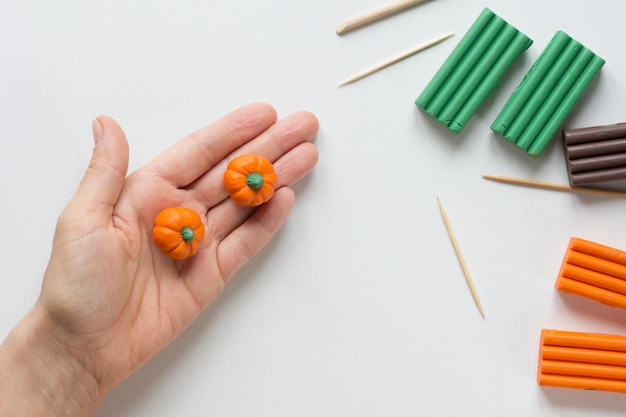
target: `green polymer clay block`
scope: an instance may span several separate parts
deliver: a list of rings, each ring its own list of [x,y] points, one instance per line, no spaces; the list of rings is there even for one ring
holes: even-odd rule
[[[416,105],[453,131],[460,132],[481,104],[499,85],[505,73],[514,61],[532,44],[532,40],[487,8],[485,8],[452,52],[415,102]]]
[[[507,102],[490,128],[518,146],[532,156],[537,157],[542,153],[595,76],[604,64],[604,60],[562,31],[558,31],[533,65]]]

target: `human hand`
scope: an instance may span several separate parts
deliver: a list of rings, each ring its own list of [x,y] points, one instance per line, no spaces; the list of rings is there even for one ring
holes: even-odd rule
[[[275,110],[267,104],[251,104],[235,111],[183,139],[151,162],[127,177],[128,145],[121,129],[111,118],[99,117],[94,123],[95,144],[92,160],[76,194],[59,217],[50,261],[45,274],[41,295],[30,314],[20,325],[22,335],[29,327],[39,329],[35,341],[48,346],[46,350],[69,362],[64,367],[77,370],[88,390],[92,411],[103,396],[176,338],[221,292],[230,277],[267,243],[284,222],[294,202],[294,194],[289,187],[308,173],[317,162],[317,150],[311,142],[318,130],[318,121],[311,113],[299,112],[277,122]],[[239,206],[229,199],[222,185],[222,176],[229,159],[241,153],[257,153],[273,161],[279,180],[274,197],[260,208],[254,209]],[[154,218],[164,207],[184,206],[201,213],[207,233],[197,254],[183,261],[173,261],[161,253],[151,241],[151,232]]]

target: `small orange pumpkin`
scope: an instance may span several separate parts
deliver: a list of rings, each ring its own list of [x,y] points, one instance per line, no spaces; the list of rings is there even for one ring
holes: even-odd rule
[[[180,260],[193,256],[197,251],[205,233],[204,225],[199,214],[191,209],[180,207],[166,208],[159,213],[155,219],[152,235],[156,246],[166,255],[173,259]]]
[[[225,187],[233,200],[237,203],[244,206],[258,206],[268,201],[274,195],[274,187],[277,181],[277,176],[271,162],[264,157],[252,154],[247,154],[235,158],[229,162],[223,178]]]

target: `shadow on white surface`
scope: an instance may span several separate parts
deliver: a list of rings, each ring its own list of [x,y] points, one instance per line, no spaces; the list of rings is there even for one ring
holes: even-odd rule
[[[626,409],[626,395],[621,393],[579,390],[554,387],[540,387],[541,393],[550,406],[562,410],[570,415],[592,415],[597,412],[601,411],[610,415],[616,415],[623,416]]]

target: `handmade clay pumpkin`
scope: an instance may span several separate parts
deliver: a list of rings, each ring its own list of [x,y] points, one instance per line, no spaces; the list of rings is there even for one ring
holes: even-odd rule
[[[233,200],[237,203],[244,206],[258,206],[268,201],[274,195],[274,187],[277,181],[277,177],[272,163],[264,157],[252,154],[247,154],[235,158],[229,162],[223,178],[224,185]]]
[[[190,209],[182,207],[165,208],[160,212],[155,219],[152,235],[156,246],[166,255],[177,260],[181,260],[193,256],[197,251],[205,233],[204,225],[199,214]]]

